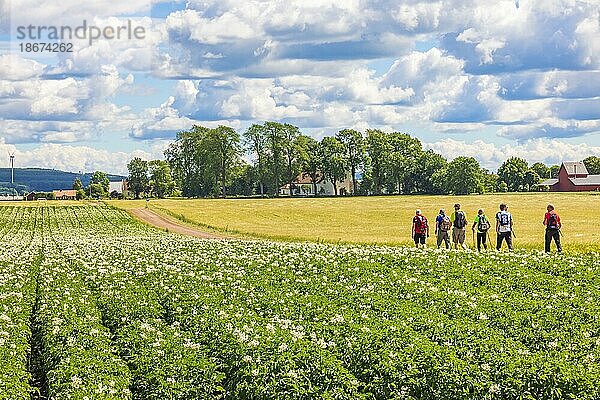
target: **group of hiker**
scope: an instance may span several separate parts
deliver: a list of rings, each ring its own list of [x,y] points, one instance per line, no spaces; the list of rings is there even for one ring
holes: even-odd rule
[[[435,233],[438,249],[444,243],[447,250],[451,248],[451,240],[455,250],[459,248],[467,249],[465,242],[467,229],[469,223],[465,211],[461,210],[461,205],[457,203],[454,207],[454,212],[447,216],[445,209],[441,209],[435,220]],[[508,210],[508,206],[502,202],[495,216],[496,250],[498,251],[502,248],[503,242],[506,242],[509,251],[513,251],[513,236],[515,236],[512,214]],[[562,249],[560,237],[561,221],[552,204],[548,204],[543,223],[546,228],[545,239],[545,252],[549,254],[552,240],[555,242],[558,252],[562,254]],[[483,209],[479,209],[473,221],[471,228],[474,238],[476,233],[477,251],[487,250],[488,244],[491,240],[489,232],[492,228],[492,223],[485,214]],[[414,240],[416,247],[426,247],[426,238],[430,235],[428,220],[418,208],[412,222],[412,231],[411,235]]]

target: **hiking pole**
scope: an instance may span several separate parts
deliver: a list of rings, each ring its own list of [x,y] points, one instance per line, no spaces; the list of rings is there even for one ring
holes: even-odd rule
[[[475,235],[475,231],[473,228],[472,232],[473,242],[473,246],[474,250],[476,248]]]

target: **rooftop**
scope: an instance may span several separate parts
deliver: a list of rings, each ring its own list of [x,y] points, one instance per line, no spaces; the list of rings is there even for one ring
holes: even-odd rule
[[[565,168],[568,175],[588,175],[588,171],[584,163],[582,162],[564,162],[562,163]]]

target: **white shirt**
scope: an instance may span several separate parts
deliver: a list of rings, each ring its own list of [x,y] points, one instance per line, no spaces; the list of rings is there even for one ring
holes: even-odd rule
[[[507,218],[509,224],[505,225],[499,224],[498,231],[502,233],[511,232],[511,228],[512,216],[509,212],[505,211],[499,211],[501,212],[497,213],[496,218],[499,222],[503,219],[501,218]],[[503,215],[507,215],[507,217],[503,217]]]

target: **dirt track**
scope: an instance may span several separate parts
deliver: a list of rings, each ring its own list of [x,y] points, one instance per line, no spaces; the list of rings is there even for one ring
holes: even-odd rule
[[[197,229],[183,225],[175,221],[158,214],[149,209],[133,209],[129,211],[136,217],[144,222],[161,229],[168,229],[169,232],[174,232],[180,234],[206,239],[227,239],[226,236],[201,231]]]

